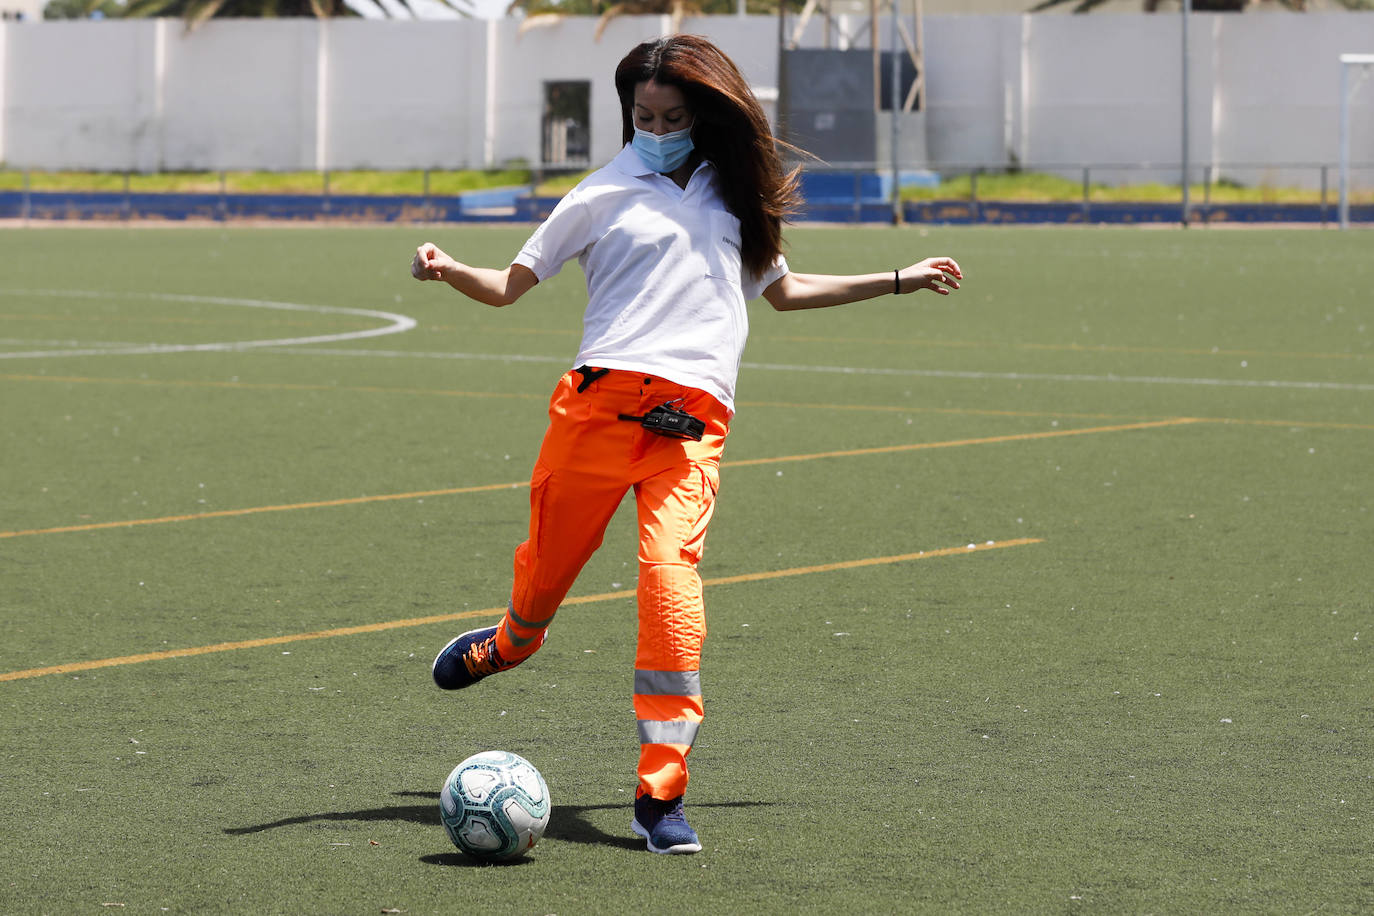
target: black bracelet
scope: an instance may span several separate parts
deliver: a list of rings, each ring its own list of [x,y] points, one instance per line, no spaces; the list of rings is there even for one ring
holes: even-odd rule
[[[894,286],[893,295],[900,294],[900,277],[898,269],[894,269]]]

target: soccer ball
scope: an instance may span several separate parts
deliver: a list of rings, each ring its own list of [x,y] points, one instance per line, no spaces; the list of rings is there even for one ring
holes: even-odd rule
[[[551,811],[550,799],[546,783],[537,769],[518,754],[502,751],[488,751],[471,756],[455,767],[444,782],[440,800],[441,820],[451,840],[464,853],[481,859],[499,860],[517,857],[532,848],[544,833]]]

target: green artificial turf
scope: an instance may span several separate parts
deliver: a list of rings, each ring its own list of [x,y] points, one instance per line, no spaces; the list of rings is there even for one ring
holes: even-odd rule
[[[563,196],[590,172],[534,172],[517,162],[497,170],[350,170],[278,172],[240,171],[162,172],[142,173],[0,169],[0,190],[162,193],[266,193],[299,194],[454,195],[476,190],[534,185],[539,196]],[[935,187],[912,187],[902,190],[904,200],[980,199],[986,201],[1081,201],[1085,195],[1082,177],[1069,174],[1023,171],[947,175]],[[1193,203],[1209,200],[1218,203],[1300,203],[1335,202],[1336,191],[1274,184],[1272,169],[1239,166],[1226,168],[1218,179],[1189,186]],[[1181,200],[1181,187],[1157,182],[1132,182],[1116,185],[1104,184],[1089,170],[1087,196],[1094,201],[1152,202]],[[1374,196],[1364,186],[1357,168],[1349,194],[1351,202],[1369,202]]]
[[[946,252],[966,269],[964,290],[784,316],[756,302],[717,511],[703,564],[710,630],[702,668],[708,715],[693,755],[688,811],[706,849],[695,857],[652,857],[628,829],[637,750],[632,708],[635,547],[632,514],[618,515],[539,654],[524,666],[456,695],[432,687],[428,665],[445,641],[503,607],[549,390],[576,352],[584,293],[575,264],[509,309],[488,309],[407,275],[415,245],[430,239],[472,263],[504,264],[529,228],[247,229],[0,229],[0,445],[6,482],[0,524],[0,672],[5,838],[0,900],[7,913],[532,913],[1362,913],[1374,908],[1371,642],[1374,638],[1374,488],[1368,468],[1374,429],[1369,236],[1315,231],[941,228],[792,230],[789,255],[797,271],[871,271]],[[438,824],[437,790],[459,759],[491,747],[520,752],[542,770],[555,803],[547,835],[525,861],[486,867],[461,857]],[[416,320],[415,329],[389,336],[233,350],[189,347],[342,334],[385,326],[387,317],[272,307],[273,303],[387,312]]]
[[[314,171],[275,172],[246,171],[160,172],[144,173],[63,171],[55,172],[0,169],[0,190],[111,192],[126,190],[137,193],[211,193],[223,191],[230,193],[419,195],[424,193],[447,195],[491,188],[511,187],[531,184],[532,174],[526,168],[513,167],[487,171],[442,169],[391,171],[339,170],[326,173]]]

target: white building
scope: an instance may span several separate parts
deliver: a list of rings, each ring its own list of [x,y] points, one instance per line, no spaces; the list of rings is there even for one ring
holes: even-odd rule
[[[0,160],[11,168],[128,170],[235,169],[461,168],[541,161],[547,151],[551,93],[561,87],[584,87],[588,103],[588,160],[606,162],[621,145],[620,116],[610,74],[631,45],[666,32],[666,17],[628,16],[614,19],[597,41],[593,19],[573,18],[521,32],[519,21],[215,20],[190,33],[177,20],[0,22]],[[1002,165],[1095,167],[1151,163],[1176,181],[1183,134],[1180,15],[1126,13],[1101,15],[924,15],[925,106],[901,122],[902,167],[943,170]],[[1256,166],[1270,182],[1317,184],[1316,165],[1338,160],[1339,55],[1374,51],[1374,12],[1192,16],[1189,65],[1190,159],[1198,167]],[[708,35],[736,60],[762,99],[775,98],[779,75],[779,24],[774,16],[720,16],[687,20],[683,30]],[[1351,125],[1353,159],[1374,163],[1374,79],[1356,95]],[[823,46],[823,24],[814,18],[800,36],[800,47]],[[889,47],[886,18],[879,23],[879,48]]]

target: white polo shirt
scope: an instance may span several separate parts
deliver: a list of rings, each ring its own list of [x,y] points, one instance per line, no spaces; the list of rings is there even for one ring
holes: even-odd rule
[[[746,274],[741,265],[739,220],[725,208],[716,171],[709,162],[699,166],[684,189],[645,166],[629,144],[607,165],[586,178],[564,197],[512,262],[529,268],[543,282],[575,256],[584,270],[589,298],[581,345],[574,364],[644,372],[708,392],[733,412],[736,380],[748,329],[746,303],[789,270],[782,257],[761,278]]]

